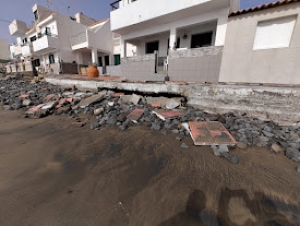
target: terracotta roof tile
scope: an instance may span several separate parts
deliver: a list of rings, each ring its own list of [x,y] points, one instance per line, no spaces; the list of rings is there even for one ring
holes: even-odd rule
[[[300,2],[300,0],[283,0],[267,4],[264,4],[256,7],[243,10],[230,13],[229,16],[230,17],[248,13],[253,12],[259,11],[271,8],[292,3]]]

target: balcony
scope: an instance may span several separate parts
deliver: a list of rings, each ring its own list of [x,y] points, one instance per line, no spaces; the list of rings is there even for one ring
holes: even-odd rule
[[[81,33],[80,33],[71,37],[71,44],[72,50],[82,49],[83,48],[87,48],[88,46],[88,37],[87,32],[83,32]]]
[[[27,44],[23,46],[22,47],[22,53],[23,57],[25,57],[32,56],[33,54],[33,45],[31,44]]]
[[[129,1],[116,1],[111,4],[113,11],[110,12],[111,22],[111,30],[121,35],[130,33],[137,30],[143,29],[150,26],[157,26],[163,24],[171,23],[175,21],[179,21],[193,16],[197,16],[201,14],[206,14],[210,13],[213,14],[213,10],[221,9],[230,6],[230,0],[188,0],[173,0],[171,3],[170,0],[131,0]]]
[[[22,54],[22,46],[18,45],[14,46],[14,51],[13,49],[14,55],[15,56],[23,55]]]
[[[58,37],[54,36],[51,36],[45,35],[40,38],[34,41],[33,44],[33,49],[35,53],[42,54],[48,53],[59,48],[59,42]]]
[[[28,29],[26,23],[22,21],[16,20],[14,20],[9,26],[10,35],[15,36],[21,36],[25,35],[25,33]]]

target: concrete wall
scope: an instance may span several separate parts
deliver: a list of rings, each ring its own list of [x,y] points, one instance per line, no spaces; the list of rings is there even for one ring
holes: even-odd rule
[[[107,52],[109,53],[113,52],[112,32],[111,31],[110,26],[110,22],[109,20],[103,24],[98,30],[89,28],[87,33],[88,35],[88,47],[95,48],[101,51]]]
[[[220,77],[220,82],[253,83],[264,83],[285,84],[289,85],[300,84],[300,2],[299,2],[260,11],[232,17],[229,18],[226,40],[222,62]],[[292,15],[297,15],[297,20],[294,29],[289,47],[285,48],[278,48],[257,50],[253,50],[254,41],[256,29],[258,22]]]
[[[64,79],[59,77],[56,78],[46,77],[46,81],[58,85],[74,85],[79,89],[89,89],[98,90],[98,88],[102,88],[122,90],[138,92],[155,93],[167,93],[185,96],[188,100],[188,104],[202,109],[219,113],[232,112],[238,115],[245,113],[249,116],[269,120],[280,121],[299,122],[300,114],[300,88],[296,87],[257,86],[246,86],[213,84],[213,85],[194,84],[184,85],[175,85],[162,83],[158,84],[148,83],[113,82]]]
[[[83,24],[88,26],[96,22],[95,20],[87,16],[82,13],[76,13],[75,16],[76,22],[79,23]]]
[[[227,0],[221,0],[223,1],[215,0],[188,0],[190,1],[182,0],[174,0],[171,2],[168,0],[139,0],[131,3],[127,5],[122,7],[122,3],[123,5],[127,1],[123,1],[120,3],[121,7],[117,10],[112,11],[110,15],[112,23],[112,30],[115,30],[158,18],[165,19],[162,17],[169,17],[168,20],[170,21],[179,16],[171,16],[172,13],[176,13],[181,11],[180,17],[189,16],[191,12],[189,10],[194,8],[196,10],[194,12],[198,11],[199,14],[202,7],[206,11],[210,11],[215,9],[219,7],[228,7],[231,1]]]
[[[151,77],[154,77],[155,71],[155,54],[150,54],[146,55],[128,58],[122,58],[121,61],[121,70],[122,76],[126,78],[129,81],[145,81],[151,79]]]
[[[206,48],[188,49],[171,51],[169,55],[168,66],[168,75],[170,80],[173,81],[201,82],[218,83],[220,70],[223,47],[204,47]]]
[[[0,59],[5,60],[11,59],[10,58],[10,49],[8,43],[5,39],[0,39]]]

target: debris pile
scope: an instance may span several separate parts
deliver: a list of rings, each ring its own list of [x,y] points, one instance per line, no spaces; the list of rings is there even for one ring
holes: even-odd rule
[[[196,122],[218,122],[222,125],[221,132],[229,132],[233,137],[237,142],[237,146],[245,148],[248,146],[267,146],[276,153],[285,151],[286,156],[295,161],[300,162],[300,126],[296,123],[291,125],[281,126],[272,121],[264,121],[259,119],[247,117],[247,115],[236,116],[232,113],[220,114],[209,113],[186,105],[183,98],[178,97],[174,98],[160,97],[146,97],[134,94],[128,95],[107,90],[103,90],[97,93],[78,91],[75,86],[64,87],[56,86],[42,82],[32,84],[21,80],[9,79],[10,80],[0,81],[0,102],[5,110],[14,110],[23,109],[25,113],[25,117],[31,117],[38,118],[53,114],[62,115],[67,115],[75,119],[75,125],[82,126],[87,122],[80,122],[78,114],[86,114],[95,115],[95,121],[89,125],[91,130],[98,130],[107,125],[113,125],[118,126],[121,131],[125,130],[134,125],[145,125],[154,130],[159,130],[164,134],[173,133],[179,135],[175,138],[181,142],[185,136],[191,136],[189,127],[194,126]],[[231,162],[239,161],[235,158],[223,152],[223,146],[211,146],[214,153],[222,156]],[[229,145],[231,143],[219,143],[213,142],[208,145],[225,144]],[[189,148],[187,144],[182,143],[181,148]]]

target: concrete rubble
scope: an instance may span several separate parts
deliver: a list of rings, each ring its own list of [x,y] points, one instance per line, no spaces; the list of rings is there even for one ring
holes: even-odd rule
[[[216,114],[189,106],[184,103],[184,98],[178,97],[171,98],[165,97],[155,97],[136,95],[137,94],[127,95],[119,92],[115,92],[108,90],[102,90],[97,93],[87,91],[83,92],[78,90],[73,86],[68,86],[62,87],[43,82],[35,83],[30,83],[20,80],[10,78],[10,79],[0,81],[0,102],[4,110],[17,110],[21,109],[25,112],[24,117],[31,117],[35,118],[44,117],[48,115],[67,115],[75,121],[72,124],[77,127],[81,127],[85,125],[86,121],[82,122],[79,118],[79,114],[87,114],[95,116],[95,121],[90,124],[90,129],[95,130],[101,129],[107,125],[112,125],[117,126],[121,131],[126,130],[131,126],[142,125],[148,126],[150,129],[160,131],[164,134],[176,134],[176,139],[181,142],[182,149],[189,146],[182,142],[191,133],[181,124],[192,122],[220,122],[224,127],[234,138],[237,142],[237,146],[243,148],[254,146],[267,146],[275,154],[283,153],[292,160],[298,162],[300,161],[300,128],[298,122],[291,125],[280,125],[272,121],[265,121],[255,118],[249,117],[245,114],[238,116],[232,113]],[[238,159],[227,152],[223,152],[223,146],[212,147],[214,154],[218,153],[232,163],[236,163]]]

